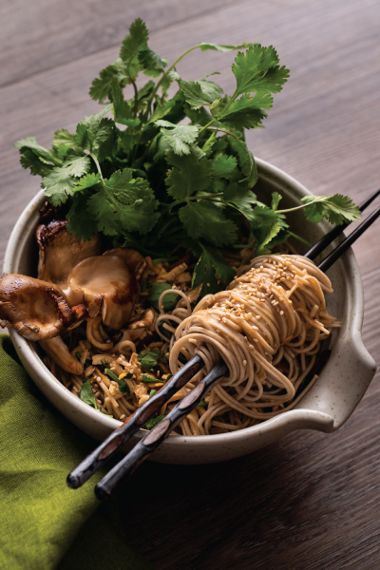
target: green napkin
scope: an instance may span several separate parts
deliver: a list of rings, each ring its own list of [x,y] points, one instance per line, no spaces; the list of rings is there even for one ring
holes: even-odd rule
[[[91,483],[76,491],[68,489],[65,482],[67,474],[94,446],[94,442],[72,425],[43,398],[18,362],[10,338],[0,334],[0,568],[9,570],[18,569],[46,569],[58,567],[62,570],[79,568],[136,570],[146,567],[129,549],[122,534],[115,529],[112,516],[112,505],[95,510],[98,506]]]

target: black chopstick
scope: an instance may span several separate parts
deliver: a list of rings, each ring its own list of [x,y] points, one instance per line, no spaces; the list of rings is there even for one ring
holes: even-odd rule
[[[338,237],[342,234],[344,230],[349,224],[348,222],[335,227],[326,234],[307,251],[304,255],[310,259],[314,259],[330,244]],[[358,207],[361,213],[380,195],[380,188],[367,199]]]
[[[196,355],[183,366],[159,391],[140,407],[136,410],[128,422],[123,425],[112,432],[107,439],[103,442],[90,454],[68,475],[67,480],[68,486],[74,489],[79,487],[90,478],[93,473],[99,469],[142,427],[163,405],[167,401],[193,377],[204,365],[204,363],[200,356]]]
[[[184,417],[192,411],[200,402],[211,388],[219,379],[227,374],[228,370],[224,362],[221,361],[214,365],[210,372],[198,383],[196,387],[192,390],[147,434],[131,449],[128,454],[107,473],[95,487],[95,493],[100,500],[110,495],[113,489],[120,479],[134,471],[162,442]]]
[[[117,464],[111,469],[95,487],[96,496],[100,499],[110,495],[113,489],[120,479],[127,475],[132,474],[137,467],[157,448],[168,435],[189,412],[194,409],[205,394],[221,377],[226,375],[227,369],[226,364],[219,360],[214,366],[206,377],[173,408],[143,439],[139,441],[133,449]],[[362,234],[377,218],[380,214],[380,206],[366,218],[341,244],[319,264],[319,268],[323,271],[327,270]]]
[[[325,258],[318,264],[319,269],[325,272],[345,253],[348,248],[360,237],[368,227],[373,224],[375,220],[379,217],[380,213],[380,207],[376,209],[362,221],[360,225],[348,236]]]
[[[130,420],[120,428],[116,430],[72,471],[67,478],[68,485],[73,488],[79,487],[129,440],[161,407],[167,401],[197,373],[204,365],[203,359],[196,355],[181,368],[167,383],[160,391],[135,412]],[[116,484],[126,473],[130,473],[155,450],[176,425],[197,405],[203,396],[218,379],[227,373],[226,365],[220,360],[211,370],[207,376],[173,408],[169,414],[154,427],[120,462],[115,465],[96,487],[96,493],[99,498],[109,495]],[[380,213],[380,208],[376,209],[318,265],[321,270],[326,271],[378,217]],[[305,256],[316,255],[315,250],[319,253],[337,237],[347,225],[336,227],[317,243]],[[364,210],[379,194],[379,190],[361,205],[360,209]],[[319,245],[323,241],[324,246]]]
[[[228,369],[224,362],[218,361],[210,371],[199,383],[194,389],[190,392],[168,413],[166,417],[132,448],[130,452],[105,475],[95,487],[96,496],[101,500],[110,496],[114,488],[121,479],[132,474],[162,442],[169,434],[182,420],[188,414],[197,406],[207,393],[220,378],[227,375]],[[328,346],[328,341],[324,340],[321,345],[321,349],[315,366],[304,380],[306,383],[312,379],[314,375],[319,373],[325,364],[331,352]]]

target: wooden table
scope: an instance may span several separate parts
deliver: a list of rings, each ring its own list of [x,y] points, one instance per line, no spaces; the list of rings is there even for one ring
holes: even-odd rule
[[[153,47],[169,59],[200,40],[235,43],[245,40],[276,44],[282,60],[291,68],[291,80],[278,97],[265,129],[252,132],[249,138],[255,153],[292,174],[315,193],[344,192],[360,201],[380,184],[380,3],[376,0],[255,0],[208,0],[156,0],[151,2],[111,0],[32,0],[3,0],[0,5],[1,36],[0,47],[1,252],[18,214],[37,190],[39,182],[20,167],[14,142],[21,137],[34,133],[42,144],[48,143],[55,128],[73,127],[78,120],[97,109],[87,95],[90,82],[100,68],[112,60],[132,18],[142,16],[150,26]],[[363,400],[348,423],[334,435],[296,432],[272,447],[228,464],[192,467],[146,465],[130,485],[127,503],[116,504],[120,517],[117,532],[122,532],[159,569],[254,568],[261,569],[374,569],[380,567],[380,388],[375,379]],[[380,266],[379,225],[371,229],[354,248],[362,271],[366,297],[365,344],[380,364]],[[187,77],[198,77],[217,67],[226,72],[224,85],[231,88],[230,58],[213,53],[202,58],[190,57],[180,68]]]

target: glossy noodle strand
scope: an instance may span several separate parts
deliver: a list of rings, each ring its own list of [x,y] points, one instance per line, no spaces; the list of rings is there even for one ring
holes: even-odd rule
[[[325,339],[337,322],[326,310],[325,293],[332,292],[331,281],[310,260],[298,255],[269,255],[255,258],[249,270],[234,280],[227,291],[204,297],[189,316],[178,325],[170,354],[169,364],[173,373],[181,367],[181,355],[187,359],[198,353],[204,358],[208,372],[217,359],[222,358],[228,366],[229,375],[215,386],[208,398],[208,408],[196,424],[207,433],[238,429],[253,423],[267,419],[294,405],[298,400],[297,392],[306,376],[313,368],[321,341]]]

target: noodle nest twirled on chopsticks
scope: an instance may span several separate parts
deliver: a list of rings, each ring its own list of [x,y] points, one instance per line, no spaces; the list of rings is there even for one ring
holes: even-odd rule
[[[208,371],[218,359],[222,358],[228,367],[229,375],[215,386],[207,398],[207,408],[199,419],[195,430],[206,433],[235,430],[269,418],[295,405],[299,398],[299,389],[307,375],[312,371],[321,343],[337,323],[326,309],[325,293],[333,292],[331,283],[327,276],[305,257],[297,255],[269,255],[255,258],[248,271],[233,281],[228,290],[204,297],[195,308],[192,314],[178,325],[170,355],[170,366],[173,372],[181,368],[181,358],[189,359],[196,353],[203,357]],[[313,384],[311,380],[301,394]]]

